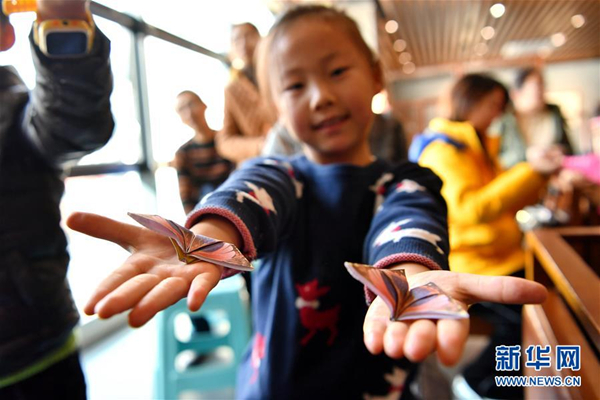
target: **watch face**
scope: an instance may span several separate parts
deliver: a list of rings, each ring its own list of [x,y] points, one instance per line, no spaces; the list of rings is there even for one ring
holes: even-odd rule
[[[48,54],[54,56],[63,56],[82,55],[86,53],[87,51],[88,38],[85,32],[63,32],[59,31],[57,32],[48,32],[46,36],[46,49]]]

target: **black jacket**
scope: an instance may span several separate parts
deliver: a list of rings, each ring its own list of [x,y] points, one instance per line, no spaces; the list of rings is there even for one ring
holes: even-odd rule
[[[108,141],[114,126],[109,100],[112,87],[112,78],[109,61],[110,45],[108,39],[97,29],[92,53],[84,58],[62,59],[47,59],[34,44],[32,52],[37,75],[36,88],[30,94],[13,67],[0,67],[0,378],[19,371],[63,345],[79,320],[66,279],[68,260],[65,236],[59,225],[61,219],[59,205],[64,189],[63,179],[67,163],[99,148]]]

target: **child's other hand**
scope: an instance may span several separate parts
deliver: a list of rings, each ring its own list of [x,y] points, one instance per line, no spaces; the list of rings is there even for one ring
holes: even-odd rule
[[[560,146],[556,145],[546,147],[542,146],[532,146],[527,149],[526,154],[527,160],[533,169],[539,173],[544,175],[548,175],[552,174],[560,169],[564,155],[564,154]]]
[[[390,310],[380,298],[376,298],[368,309],[363,329],[365,345],[371,353],[378,354],[383,351],[389,356],[395,358],[405,357],[414,362],[422,361],[430,354],[436,351],[441,362],[446,365],[451,365],[457,362],[461,355],[469,333],[469,320],[460,320],[442,319],[438,320],[390,321]],[[478,302],[486,301],[511,304],[540,303],[544,301],[547,292],[544,286],[538,283],[519,278],[509,277],[496,277],[440,271],[429,271],[408,277],[410,288],[433,282],[441,288],[449,295],[466,306]]]
[[[101,282],[83,310],[89,315],[97,314],[101,318],[107,318],[131,309],[129,316],[129,324],[134,327],[141,326],[151,319],[155,314],[187,296],[190,310],[198,310],[209,292],[219,281],[222,268],[206,262],[200,262],[187,265],[178,260],[175,250],[168,238],[147,229],[127,224],[94,214],[84,213],[73,213],[67,220],[67,225],[72,229],[94,237],[114,242],[132,253],[125,263],[115,270]]]

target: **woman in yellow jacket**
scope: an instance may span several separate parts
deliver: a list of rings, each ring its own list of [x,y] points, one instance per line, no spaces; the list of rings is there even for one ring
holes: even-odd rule
[[[521,246],[522,235],[515,220],[515,213],[524,206],[535,202],[546,181],[546,175],[558,169],[560,157],[552,151],[541,151],[533,148],[529,153],[529,161],[518,164],[506,171],[501,171],[496,159],[499,148],[498,139],[488,136],[486,132],[492,121],[503,112],[509,99],[507,90],[502,84],[485,75],[469,74],[460,79],[452,88],[449,100],[449,119],[437,118],[431,121],[427,130],[413,140],[409,154],[409,159],[433,170],[443,181],[442,193],[448,205],[448,218],[451,252],[449,258],[451,270],[486,275],[521,275],[524,267],[524,253]],[[483,312],[496,328],[490,345],[476,362],[465,370],[466,381],[461,376],[454,386],[466,383],[481,396],[501,398],[523,397],[518,392],[498,390],[494,381],[494,364],[495,346],[520,344],[520,308],[497,309],[494,305],[487,305]],[[462,391],[462,397],[476,398],[474,392]]]

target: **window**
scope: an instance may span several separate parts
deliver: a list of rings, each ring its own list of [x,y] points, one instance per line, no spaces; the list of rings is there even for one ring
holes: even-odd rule
[[[227,83],[229,74],[222,62],[188,50],[154,37],[147,37],[144,43],[145,51],[150,123],[152,134],[152,146],[155,160],[159,163],[165,163],[172,160],[177,149],[192,136],[191,130],[182,124],[175,110],[175,101],[177,94],[184,90],[192,90],[200,96],[207,106],[207,121],[212,128],[217,130],[221,128],[223,117],[223,105],[224,88]]]
[[[181,90],[192,90],[198,93],[208,106],[207,119],[213,129],[220,129],[223,117],[223,90],[229,78],[229,71],[219,55],[228,51],[230,24],[251,21],[264,33],[274,18],[261,0],[232,0],[225,2],[194,2],[179,0],[163,2],[101,0],[91,3],[97,25],[111,41],[111,61],[114,83],[111,104],[116,125],[111,140],[101,149],[81,159],[65,183],[65,194],[60,208],[64,217],[74,211],[89,211],[130,223],[127,212],[156,213],[181,222],[184,216],[178,193],[175,170],[165,165],[172,159],[177,148],[191,136],[191,132],[180,121],[174,110],[175,97]],[[116,245],[73,232],[64,227],[68,236],[71,259],[68,275],[76,305],[81,310],[98,284],[129,255]],[[29,89],[35,86],[35,74],[27,38],[35,13],[23,13],[10,16],[16,32],[16,44],[11,50],[0,54],[0,63],[15,65]],[[212,56],[199,53],[193,43],[208,49]],[[84,327],[89,326],[94,317],[81,316]],[[191,42],[187,47],[171,35],[177,35]],[[146,26],[140,18],[162,30]],[[156,171],[148,169],[156,164],[160,166]]]
[[[111,105],[113,116],[115,120],[115,128],[111,140],[101,149],[80,159],[79,165],[107,164],[120,163],[128,165],[136,164],[142,160],[141,129],[138,119],[137,103],[134,84],[135,78],[135,67],[133,58],[132,39],[132,32],[113,22],[100,17],[95,17],[95,21],[100,30],[111,40],[111,63],[114,85],[111,97]]]

